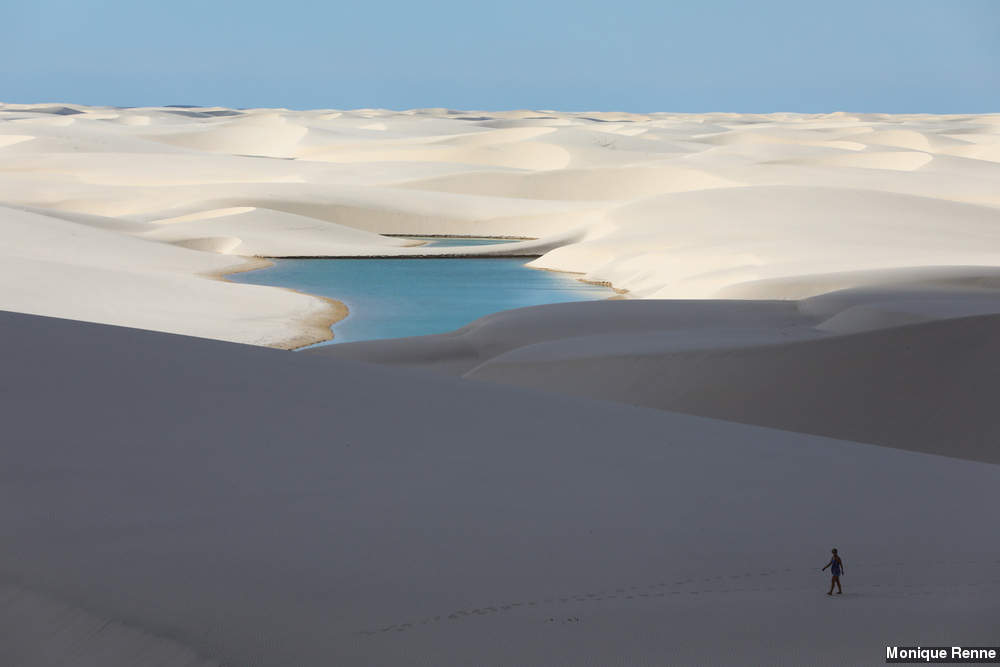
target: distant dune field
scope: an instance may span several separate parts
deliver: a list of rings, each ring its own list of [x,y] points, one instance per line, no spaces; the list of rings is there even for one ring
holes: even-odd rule
[[[882,664],[886,645],[990,645],[997,638],[1000,539],[993,516],[1000,499],[1000,363],[1000,116],[625,113],[137,108],[0,104],[0,312],[0,444],[0,664],[24,666],[343,665]],[[518,239],[478,248],[481,253],[530,256],[533,268],[572,272],[620,290],[619,298],[495,312],[446,334],[332,345],[299,354],[280,351],[327,339],[345,304],[285,289],[228,282],[225,274],[265,266],[269,257],[456,255],[466,252],[391,235],[497,236]],[[844,595],[828,598],[825,564],[834,545],[845,558]]]
[[[329,337],[328,325],[344,314],[338,304],[282,290],[205,279],[249,266],[247,257],[451,254],[450,248],[427,250],[379,234],[511,236],[539,240],[493,246],[486,253],[541,255],[532,266],[580,273],[585,279],[609,283],[633,297],[799,299],[841,289],[883,284],[887,269],[905,273],[907,282],[939,288],[941,267],[962,267],[964,284],[993,290],[993,278],[979,280],[977,267],[997,266],[1000,252],[1000,115],[944,116],[835,113],[816,115],[566,113],[549,111],[325,110],[88,107],[70,104],[0,105],[0,270],[8,288],[0,291],[0,308],[288,348]],[[882,308],[882,323],[899,320],[893,308]]]

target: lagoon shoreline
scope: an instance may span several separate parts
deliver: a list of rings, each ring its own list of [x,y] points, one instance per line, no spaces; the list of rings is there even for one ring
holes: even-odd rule
[[[160,665],[525,665],[750,663],[866,664],[883,660],[887,638],[912,637],[926,645],[988,645],[1000,619],[999,532],[986,529],[1000,500],[1000,426],[994,400],[1000,376],[1000,115],[480,112],[439,109],[292,110],[0,104],[0,352],[4,357],[0,562],[0,664],[134,666],[138,655]],[[455,255],[392,236],[430,232],[453,236],[518,236],[481,253],[535,256],[507,268],[608,294],[586,280],[628,291],[628,297],[510,308],[452,323],[446,333],[339,344],[293,354],[281,349],[329,336],[329,322],[350,312],[340,332],[372,306],[253,283],[265,262],[244,257]],[[415,262],[334,263],[389,294],[380,315],[415,321],[423,304],[393,287],[386,272]],[[851,565],[843,596],[829,598],[823,565],[835,545]],[[441,276],[476,306],[493,284],[468,274]],[[443,273],[481,259],[424,263]]]
[[[459,328],[478,318],[506,309],[551,303],[616,297],[615,291],[590,284],[571,274],[538,270],[509,255],[481,257],[465,255],[465,246],[448,244],[454,255],[430,257],[428,263],[414,262],[420,257],[352,257],[350,261],[312,257],[299,260],[285,258],[268,273],[240,276],[237,282],[280,287],[334,300],[353,313],[354,318],[347,327],[335,330],[334,341],[341,342],[436,334]]]
[[[278,289],[282,289],[321,301],[328,307],[324,311],[297,318],[296,325],[303,330],[290,338],[272,343],[269,347],[292,351],[334,339],[332,326],[348,316],[349,311],[346,305],[338,300],[285,287],[274,286]],[[274,263],[267,258],[258,258],[246,257],[246,263],[234,269],[227,269],[214,273],[202,274],[208,277],[232,284],[237,284],[228,277],[255,271],[265,270],[274,266]]]

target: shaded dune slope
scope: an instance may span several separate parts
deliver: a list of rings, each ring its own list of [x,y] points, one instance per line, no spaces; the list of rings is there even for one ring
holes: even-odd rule
[[[319,347],[307,353],[424,369],[471,378],[913,450],[1000,463],[1000,422],[996,418],[992,388],[1000,384],[1000,317],[992,292],[879,292],[850,290],[802,301],[616,301],[544,306],[497,313],[450,334]],[[948,319],[932,319],[953,308]]]
[[[653,355],[633,351],[629,338],[622,338],[598,352],[560,359],[558,350],[552,351],[553,360],[545,359],[544,344],[490,360],[467,373],[465,377],[532,387],[662,409],[937,454],[1000,463],[1000,422],[997,418],[995,393],[1000,381],[1000,316],[993,315],[940,321],[821,339],[724,349],[679,351]]]
[[[131,667],[144,661],[168,667],[209,663],[267,666],[481,664],[485,661],[523,665],[637,664],[750,663],[861,664],[883,654],[887,637],[919,636],[935,643],[987,644],[999,612],[996,567],[1000,536],[970,510],[1000,503],[1000,467],[442,376],[174,335],[0,312],[4,383],[0,389],[5,481],[0,487],[1,657],[21,667],[67,664]],[[828,603],[819,567],[834,537],[824,515],[832,507],[843,526],[834,536],[849,565],[845,599]]]

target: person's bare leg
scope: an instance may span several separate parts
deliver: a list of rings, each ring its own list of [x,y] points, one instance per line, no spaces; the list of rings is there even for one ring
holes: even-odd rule
[[[836,582],[837,587],[838,591],[838,594],[842,594],[842,589],[840,581],[839,576],[834,578]],[[832,586],[831,589],[832,591]]]
[[[827,594],[832,595],[833,594],[834,584],[837,580],[837,578],[836,577],[832,577],[831,582],[830,589]]]

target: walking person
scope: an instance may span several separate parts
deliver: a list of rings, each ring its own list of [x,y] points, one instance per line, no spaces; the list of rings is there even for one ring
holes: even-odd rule
[[[830,589],[828,595],[833,595],[834,584],[836,585],[838,594],[842,594],[842,590],[840,581],[840,577],[844,570],[843,562],[839,556],[837,548],[832,548],[832,559],[822,569],[824,572],[828,567],[831,568],[832,577]]]

